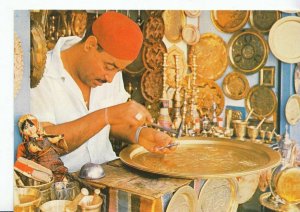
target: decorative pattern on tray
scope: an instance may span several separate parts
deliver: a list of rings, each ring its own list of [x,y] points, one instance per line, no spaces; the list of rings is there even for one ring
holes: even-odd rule
[[[158,101],[162,94],[163,88],[163,74],[161,70],[147,70],[142,76],[141,82],[141,86],[142,94],[145,99],[151,103],[155,102],[153,101]]]
[[[148,45],[145,43],[144,42],[143,54],[142,56],[144,65],[147,69],[154,70],[158,70],[162,69],[163,61],[163,56],[167,51],[165,44],[161,41],[150,45]]]
[[[268,45],[263,36],[258,32],[254,30],[248,29],[243,29],[232,36],[228,44],[228,49],[230,61],[232,66],[238,70],[246,74],[252,74],[256,72],[262,68],[265,64],[267,60],[269,51]]]
[[[189,61],[192,61],[192,55],[194,54],[196,55],[197,71],[198,78],[200,77],[208,79],[216,80],[220,78],[224,73],[226,69],[228,64],[226,44],[222,38],[215,34],[211,33],[206,33],[201,35],[198,43],[191,47],[189,54]]]
[[[222,87],[225,95],[230,98],[233,99],[237,100],[245,98],[249,90],[249,83],[247,79],[243,74],[236,72],[232,72],[227,75],[226,76],[223,81]]]
[[[163,39],[164,33],[164,23],[162,18],[157,16],[150,16],[144,28],[144,41],[151,44],[154,43],[159,42]]]

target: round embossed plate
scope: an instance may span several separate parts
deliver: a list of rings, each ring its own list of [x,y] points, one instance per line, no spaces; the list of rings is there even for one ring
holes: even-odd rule
[[[237,190],[236,180],[234,178],[232,179],[208,179],[205,183],[201,189],[198,200],[197,211],[200,212],[215,211],[222,212],[226,212],[233,211],[237,204],[236,200],[236,196]]]
[[[160,42],[163,38],[164,34],[164,23],[162,18],[160,17],[150,16],[147,21],[144,28],[144,40],[147,42],[152,44],[156,42]]]
[[[186,60],[184,54],[184,53],[180,48],[175,45],[172,45],[168,50],[167,62],[168,66],[166,70],[166,83],[171,87],[175,88],[176,86],[176,79],[175,60],[175,56],[178,56],[178,74],[179,78],[178,79],[180,83],[185,76],[187,67]]]
[[[182,178],[189,178],[193,179],[201,177],[202,178],[224,178],[248,175],[254,173],[270,168],[274,167],[280,163],[281,158],[279,153],[266,146],[254,143],[232,140],[216,138],[203,138],[197,137],[187,138],[183,137],[178,139],[179,145],[175,151],[169,154],[158,154],[149,152],[139,145],[133,145],[126,148],[121,151],[120,156],[121,160],[126,164],[130,166],[147,172]]]
[[[254,173],[256,174],[247,175],[239,177],[237,177],[237,184],[238,188],[237,193],[237,203],[240,204],[247,202],[253,195],[255,192],[258,186],[260,173]]]
[[[179,188],[172,197],[168,205],[166,212],[182,211],[187,212],[192,212],[196,211],[197,202],[197,198],[195,190],[189,186],[182,186],[184,187]]]
[[[231,72],[224,78],[222,86],[224,93],[229,98],[237,100],[245,98],[249,90],[249,84],[247,79],[243,74],[236,72]]]
[[[267,87],[259,85],[256,85],[250,89],[247,96],[245,100],[246,102],[246,107],[249,113],[253,108],[253,115],[260,119],[269,117],[274,113],[277,108],[277,98],[273,90]]]
[[[163,57],[164,53],[167,53],[167,50],[165,45],[164,42],[160,41],[153,44],[148,44],[144,42],[142,57],[144,65],[147,69],[154,70],[158,70],[162,69],[163,61]]]
[[[223,32],[230,33],[236,32],[237,31],[243,28],[243,26],[247,23],[249,15],[249,11],[235,10],[219,10],[215,11],[211,11],[211,19],[216,28]]]
[[[215,80],[219,79],[224,73],[227,67],[228,63],[227,55],[226,44],[222,38],[215,34],[211,33],[206,33],[201,35],[198,43],[191,47],[189,54],[189,61],[192,61],[192,55],[195,54],[196,56],[197,72],[198,78],[203,78]]]
[[[264,66],[267,60],[268,55],[269,51],[268,46],[263,36],[258,32],[254,30],[248,29],[244,29],[234,34],[231,38],[228,45],[229,47],[228,49],[230,61],[232,66],[238,70],[246,74],[252,74],[256,72]]]
[[[165,37],[172,43],[176,43],[182,40],[181,31],[186,22],[186,18],[183,11],[181,10],[165,10],[163,13],[162,17],[163,17],[165,28]]]
[[[286,104],[285,110],[285,114],[287,122],[292,125],[296,125],[300,120],[300,95],[296,94],[291,96],[290,96]]]
[[[145,99],[151,103],[158,100],[162,96],[163,86],[163,74],[160,70],[156,71],[152,70],[148,70],[142,75],[141,84],[141,88],[142,94]]]
[[[272,26],[280,17],[281,16],[279,11],[271,10],[265,11],[261,10],[258,10],[254,11],[250,11],[250,19],[249,17],[251,27],[263,33],[268,33]]]
[[[296,63],[300,62],[300,17],[293,16],[289,16],[280,19],[273,25],[270,31],[269,36],[269,45],[271,50],[275,57],[284,62],[289,63]]]

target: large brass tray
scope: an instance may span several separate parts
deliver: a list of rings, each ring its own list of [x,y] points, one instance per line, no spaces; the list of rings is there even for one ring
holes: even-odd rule
[[[198,178],[224,178],[241,176],[259,172],[260,171],[277,166],[280,163],[281,157],[279,153],[263,145],[247,142],[224,139],[200,138],[196,137],[194,138],[182,138],[177,141],[180,143],[175,152],[167,155],[151,153],[146,150],[142,147],[138,145],[132,145],[122,150],[120,154],[120,159],[126,164],[132,167],[148,172],[182,178],[189,178],[193,179]]]

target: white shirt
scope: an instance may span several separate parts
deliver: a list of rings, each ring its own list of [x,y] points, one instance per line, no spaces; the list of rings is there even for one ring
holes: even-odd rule
[[[40,122],[50,122],[54,124],[59,124],[75,120],[92,112],[100,109],[125,102],[130,95],[125,91],[121,72],[118,72],[111,83],[106,83],[100,86],[91,89],[89,107],[89,111],[87,108],[80,89],[68,72],[64,69],[62,61],[61,62],[60,52],[72,46],[82,40],[78,37],[73,36],[59,39],[54,49],[48,52],[45,71],[42,79],[36,88],[31,89],[30,96],[30,105],[31,113],[37,117]],[[106,125],[101,131],[91,138],[77,149],[61,157],[64,164],[69,170],[69,172],[74,172],[79,170],[85,163],[90,162],[100,164],[115,159],[116,155],[113,150],[109,138],[110,125]]]

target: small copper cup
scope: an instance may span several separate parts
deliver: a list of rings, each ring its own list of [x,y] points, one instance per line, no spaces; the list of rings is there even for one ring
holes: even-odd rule
[[[234,127],[236,135],[239,140],[244,140],[244,135],[245,137],[246,133],[247,122],[242,121],[240,122],[236,122],[234,126],[236,127]]]
[[[256,139],[258,135],[259,129],[256,128],[256,126],[247,126],[247,133],[251,141],[256,141]]]
[[[267,131],[266,134],[267,141],[265,142],[270,143],[272,142],[273,135],[273,132],[269,131]]]

